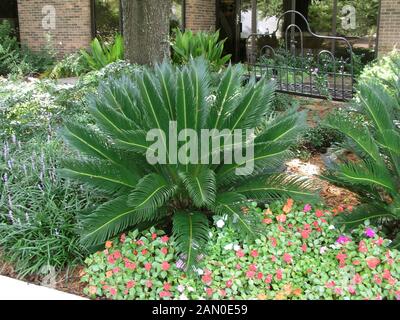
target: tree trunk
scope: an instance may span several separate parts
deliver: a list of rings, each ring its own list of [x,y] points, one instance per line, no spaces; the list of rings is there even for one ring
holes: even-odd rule
[[[147,64],[153,64],[157,62],[161,62],[165,57],[169,57],[170,53],[169,36],[169,28],[171,8],[171,0],[122,0],[123,28],[125,44],[125,58],[131,62],[142,65]]]

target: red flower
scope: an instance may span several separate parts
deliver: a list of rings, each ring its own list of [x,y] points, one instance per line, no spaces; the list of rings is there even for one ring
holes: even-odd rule
[[[137,240],[136,244],[140,246],[141,246],[145,243],[141,240]]]
[[[169,270],[170,266],[170,265],[167,261],[163,261],[165,262],[162,262],[161,268],[165,271]]]
[[[358,251],[362,253],[367,253],[368,251],[368,249],[364,240],[361,240],[359,244]]]
[[[382,283],[382,279],[377,275],[375,273],[374,278],[374,280],[376,284],[380,285]]]
[[[155,233],[154,232],[151,236],[152,240],[155,240],[157,238],[157,234]]]
[[[166,234],[165,236],[161,237],[161,241],[164,243],[167,243],[169,239],[169,238]]]
[[[375,267],[380,264],[380,259],[379,259],[375,257],[369,257],[371,258],[367,258],[366,261],[369,268],[373,269],[377,268]]]
[[[206,274],[202,276],[202,279],[203,283],[208,284],[210,284],[212,280],[212,279],[211,275],[206,273]]]
[[[307,246],[308,245],[304,244],[301,246],[301,250],[304,252],[308,251],[307,250]]]
[[[292,261],[292,256],[290,255],[291,254],[285,253],[283,255],[283,260],[288,264],[290,264]]]
[[[133,252],[134,255],[137,255],[138,253],[137,249],[136,251],[135,249]]]
[[[391,278],[391,274],[390,270],[386,269],[385,269],[383,273],[383,278],[387,280],[389,280]]]
[[[207,287],[206,292],[208,296],[212,296],[213,292],[214,291],[210,288],[208,288]]]
[[[272,278],[273,278],[272,274],[268,274],[266,278],[265,279],[265,283],[270,284],[272,282]]]
[[[164,283],[163,287],[165,291],[170,291],[171,287],[171,284],[169,283]]]
[[[301,233],[301,237],[304,239],[308,239],[310,234],[310,231],[308,230],[302,230]]]
[[[323,211],[319,210],[316,210],[315,214],[317,218],[319,218],[323,216],[324,216],[324,215]]]
[[[284,232],[285,230],[285,229],[282,225],[278,225],[278,229],[280,232]]]
[[[115,259],[118,259],[122,257],[120,256],[122,256],[120,251],[115,251],[113,255]]]
[[[262,223],[267,224],[271,224],[273,222],[271,218],[266,218],[262,220]]]
[[[226,282],[226,286],[227,288],[231,288],[233,284],[233,280],[229,279],[231,280],[229,280]]]
[[[167,255],[168,251],[169,250],[165,247],[163,247],[162,249],[161,247],[161,252],[165,255]]]
[[[275,247],[277,246],[277,242],[276,238],[272,237],[270,238],[271,244],[274,248]]]
[[[262,272],[258,272],[257,277],[258,279],[262,279],[263,277],[263,273]]]
[[[244,257],[244,252],[242,250],[238,250],[236,253],[236,256],[240,258],[243,257]]]
[[[347,256],[345,253],[338,253],[336,257],[339,261],[339,267],[342,268],[345,266],[345,260]]]
[[[127,289],[129,289],[135,286],[136,282],[132,280],[128,281],[126,285]]]
[[[171,293],[167,291],[162,291],[159,293],[160,297],[160,298],[169,297],[171,296]]]
[[[141,252],[142,255],[146,255],[148,252],[148,250],[147,249],[143,249]]]
[[[125,261],[125,267],[130,270],[135,270],[136,268],[136,264],[132,262],[131,263],[128,259],[128,261]]]
[[[145,263],[144,266],[146,270],[146,271],[150,271],[152,267],[152,264],[150,263]]]

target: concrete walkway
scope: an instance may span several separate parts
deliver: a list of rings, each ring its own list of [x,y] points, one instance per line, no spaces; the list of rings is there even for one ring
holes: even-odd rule
[[[74,295],[66,293],[50,288],[39,286],[10,278],[2,276],[0,276],[0,300],[87,300],[87,299]]]

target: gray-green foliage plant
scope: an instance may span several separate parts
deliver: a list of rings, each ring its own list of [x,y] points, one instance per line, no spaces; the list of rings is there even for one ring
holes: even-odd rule
[[[84,157],[79,160],[75,158],[65,161],[65,168],[61,171],[64,176],[75,178],[109,193],[111,199],[100,206],[90,214],[81,218],[83,228],[82,241],[86,246],[99,245],[126,229],[139,227],[143,224],[172,223],[173,234],[177,244],[177,249],[185,259],[188,266],[193,264],[209,239],[209,220],[214,214],[226,216],[230,224],[245,236],[256,237],[260,230],[259,224],[253,224],[254,217],[242,211],[242,207],[250,200],[264,200],[285,196],[304,198],[313,197],[315,193],[308,182],[295,177],[289,177],[281,172],[282,164],[291,154],[289,149],[305,125],[305,113],[293,111],[270,120],[269,126],[261,126],[265,121],[264,115],[270,113],[271,103],[274,97],[274,83],[265,81],[242,83],[243,69],[240,65],[227,67],[215,89],[210,84],[209,66],[203,58],[199,58],[182,67],[176,67],[166,62],[151,69],[142,71],[100,87],[98,93],[89,99],[89,111],[97,124],[95,128],[67,123],[62,135]],[[185,128],[194,130],[198,133],[203,129],[231,130],[260,128],[254,141],[254,156],[237,163],[225,163],[221,155],[221,164],[212,164],[212,155],[221,154],[227,149],[235,150],[249,145],[249,139],[235,145],[231,142],[201,155],[210,164],[176,163],[167,156],[167,163],[150,165],[145,156],[153,143],[146,140],[146,133],[153,129],[161,129],[166,137],[159,141],[169,150],[169,121],[176,121],[178,132]],[[254,160],[254,171],[248,175],[236,175],[235,169],[242,167]],[[188,142],[190,138],[186,137],[177,144],[179,149]]]

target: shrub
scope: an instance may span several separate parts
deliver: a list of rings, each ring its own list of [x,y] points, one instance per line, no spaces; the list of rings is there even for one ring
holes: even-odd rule
[[[357,98],[359,111],[366,119],[365,125],[359,125],[344,117],[328,117],[327,124],[331,127],[340,131],[348,138],[346,148],[358,157],[357,161],[350,161],[346,159],[334,166],[333,170],[325,175],[326,179],[338,185],[346,188],[358,194],[362,203],[352,214],[340,216],[338,223],[351,227],[367,219],[380,225],[384,222],[391,221],[398,221],[400,217],[399,209],[400,201],[399,195],[400,171],[400,133],[398,123],[400,104],[400,85],[398,91],[392,92],[385,89],[384,85],[375,79],[369,79],[359,84],[359,92]],[[397,234],[397,239],[393,245],[400,246],[400,233]],[[389,88],[394,89],[398,84],[398,78]],[[397,73],[400,71],[400,64]]]
[[[48,77],[52,79],[66,78],[71,77],[78,77],[90,71],[89,66],[88,68],[87,62],[82,54],[78,53],[74,53],[67,56],[57,63],[48,73]]]
[[[219,31],[213,33],[199,32],[194,33],[189,30],[183,32],[176,28],[174,42],[172,43],[173,57],[174,63],[183,64],[189,63],[190,59],[202,56],[210,63],[215,70],[219,70],[223,66],[231,59],[231,55],[227,55],[223,56],[224,46],[226,39],[220,41],[219,36]]]
[[[120,34],[115,37],[114,43],[110,44],[102,43],[96,38],[91,42],[91,51],[86,51],[82,50],[81,53],[85,60],[88,66],[93,70],[99,70],[111,63],[120,60],[124,59],[124,43],[123,38]]]
[[[225,71],[212,100],[207,65],[203,59],[192,60],[187,66],[176,69],[167,63],[123,79],[112,82],[99,88],[99,94],[90,98],[89,110],[99,129],[93,129],[68,122],[64,131],[64,138],[86,157],[81,160],[73,159],[65,161],[65,169],[60,171],[66,176],[78,179],[110,193],[110,201],[98,207],[91,215],[81,218],[84,229],[82,240],[86,245],[98,245],[125,229],[136,227],[142,223],[156,224],[162,221],[167,224],[172,220],[173,232],[177,245],[177,251],[187,256],[187,267],[195,262],[197,256],[208,240],[208,218],[216,213],[229,215],[233,225],[245,235],[254,236],[258,233],[258,226],[251,223],[252,217],[241,212],[240,207],[249,199],[261,200],[287,195],[300,197],[315,196],[314,190],[308,190],[310,184],[295,177],[287,177],[279,171],[282,162],[290,155],[289,148],[303,127],[306,115],[301,112],[294,112],[272,119],[269,126],[257,132],[254,144],[254,157],[235,164],[222,163],[217,166],[211,164],[211,155],[222,153],[224,148],[210,150],[201,156],[208,161],[209,165],[173,163],[166,159],[167,164],[149,164],[145,156],[150,150],[152,143],[146,140],[146,133],[153,128],[162,129],[166,136],[164,141],[169,141],[169,121],[177,121],[177,130],[191,128],[197,131],[208,128],[225,129],[249,129],[258,127],[262,124],[269,109],[274,90],[273,82],[261,81],[257,83],[251,82],[241,87],[241,66],[230,67]],[[237,175],[234,170],[254,160],[254,171],[247,175]],[[185,141],[179,141],[178,149],[190,140],[186,137]],[[248,145],[251,140],[246,140],[239,147]]]
[[[328,148],[330,148],[333,144],[342,142],[344,137],[340,132],[327,126],[323,124],[318,124],[317,126],[308,129],[300,139],[300,148],[304,148],[308,150],[313,153],[326,153]]]
[[[284,204],[280,202],[274,202],[265,210],[252,206],[246,209],[257,218],[259,222],[268,225],[268,233],[260,237],[255,243],[244,240],[231,228],[223,223],[223,217],[216,217],[211,239],[195,274],[189,278],[181,271],[182,261],[174,260],[173,250],[175,246],[172,239],[165,243],[160,235],[153,230],[141,233],[132,232],[118,240],[106,243],[106,250],[94,254],[86,260],[87,267],[81,281],[88,283],[85,292],[92,297],[105,297],[113,299],[295,299],[400,299],[400,291],[398,287],[400,279],[400,271],[398,264],[400,256],[398,251],[388,249],[389,240],[383,240],[372,227],[366,226],[358,229],[350,235],[343,234],[330,223],[333,215],[341,214],[342,208],[331,211],[307,204],[295,203],[289,200]]]
[[[91,196],[89,190],[83,190],[77,185],[61,179],[55,173],[60,153],[65,152],[59,141],[52,140],[47,142],[39,137],[27,142],[19,142],[15,137],[11,140],[7,140],[1,145],[0,166],[1,187],[0,192],[0,246],[4,254],[3,258],[12,263],[17,273],[22,276],[47,272],[54,268],[57,272],[66,267],[72,267],[82,262],[86,250],[80,246],[76,218],[76,214],[89,208]]]

